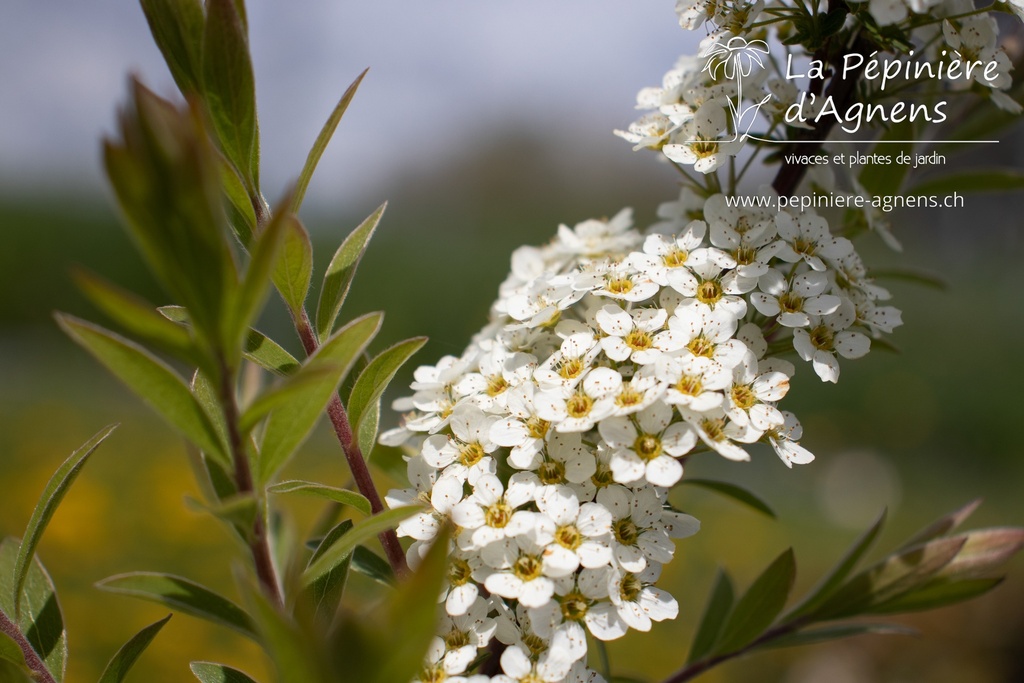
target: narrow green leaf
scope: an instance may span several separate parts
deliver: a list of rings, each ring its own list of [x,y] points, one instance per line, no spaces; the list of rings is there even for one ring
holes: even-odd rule
[[[311,390],[315,391],[322,382],[329,382],[336,370],[332,365],[313,368],[307,368],[262,391],[244,411],[239,423],[240,430],[244,433],[248,433],[265,417],[274,410],[285,406],[294,399],[302,400],[305,393]]]
[[[771,518],[776,518],[774,511],[762,500],[750,492],[740,486],[725,482],[696,478],[683,478],[680,484],[697,486],[712,491],[741,503]]]
[[[918,636],[918,631],[912,628],[896,624],[876,623],[857,623],[855,624],[838,624],[806,629],[779,638],[766,643],[764,647],[775,648],[791,647],[816,644],[833,640],[867,634]]]
[[[357,267],[386,207],[386,203],[379,207],[354,230],[347,236],[334,255],[326,271],[321,289],[317,307],[316,320],[317,337],[322,341],[331,334],[336,320],[349,289]]]
[[[244,248],[248,249],[258,224],[252,198],[235,168],[227,159],[222,157],[220,167],[220,180],[223,193],[229,202],[227,207],[230,225],[237,239]]]
[[[121,683],[137,660],[171,617],[173,615],[167,615],[166,617],[144,628],[122,646],[110,661],[97,683]]]
[[[905,281],[943,291],[948,288],[948,283],[939,276],[933,273],[922,270],[907,268],[890,268],[886,269],[872,269],[871,273],[872,277],[879,279],[894,280]]]
[[[380,398],[378,397],[371,405],[368,411],[365,412],[363,417],[360,422],[357,440],[361,452],[367,460],[370,458],[376,445],[376,439],[379,427],[380,409]]]
[[[38,683],[37,679],[31,677],[27,669],[18,666],[6,660],[0,658],[0,682],[5,683]]]
[[[379,329],[382,318],[381,313],[373,313],[358,318],[340,330],[310,356],[294,376],[307,372],[321,373],[323,368],[332,368],[330,372],[312,387],[271,413],[267,421],[263,437],[258,470],[261,482],[269,481],[307,437],[354,360],[362,351]]]
[[[331,624],[337,611],[347,580],[352,554],[350,554],[330,570],[316,579],[306,587],[305,592],[311,599],[315,616],[322,623]],[[316,561],[341,538],[353,528],[353,520],[343,520],[329,531],[323,540],[318,545],[310,559],[307,567]]]
[[[362,420],[378,400],[400,367],[427,341],[426,337],[415,337],[393,345],[375,357],[357,379],[351,392],[347,409],[350,423],[355,434],[359,434]]]
[[[131,596],[157,603],[187,614],[233,629],[242,634],[255,639],[255,632],[249,615],[234,603],[209,589],[183,577],[153,572],[133,572],[110,577],[97,583],[97,587],[104,591]]]
[[[245,342],[245,357],[265,369],[281,376],[290,375],[300,367],[300,362],[282,347],[261,332],[251,329]]]
[[[244,355],[247,359],[268,370],[282,376],[288,376],[301,366],[298,360],[277,343],[258,330],[250,329],[245,341]],[[162,306],[157,309],[160,314],[174,322],[182,324],[189,324],[188,311],[182,306]]]
[[[273,275],[273,281],[285,302],[294,313],[299,313],[303,308],[312,276],[313,260],[312,246],[308,232],[295,215],[289,215],[286,219],[286,231],[282,252],[277,261]]]
[[[949,533],[959,527],[981,504],[981,498],[974,500],[959,508],[943,516],[916,533],[900,546],[899,550],[906,550]]]
[[[204,22],[203,8],[199,0],[141,0],[141,5],[155,41],[179,89],[186,94],[199,92],[202,38]]]
[[[446,526],[438,536],[416,571],[402,582],[387,604],[383,636],[390,642],[402,642],[402,647],[394,650],[392,655],[379,664],[374,683],[387,683],[412,679],[420,669],[429,645],[433,637],[433,629],[437,623],[438,607],[436,596],[440,593],[449,565],[448,548],[451,529]]]
[[[241,175],[251,195],[256,195],[258,169],[252,166],[257,148],[257,120],[254,78],[245,28],[233,0],[206,0],[207,14],[203,45],[203,91],[218,139],[225,154]]]
[[[839,562],[808,594],[801,602],[788,613],[788,617],[792,618],[811,613],[827,600],[849,575],[866,552],[870,549],[885,523],[887,512],[883,511],[874,523],[853,543]]]
[[[292,201],[292,213],[298,213],[310,181],[317,165],[330,140],[368,70],[362,72],[346,90],[319,133],[308,155],[297,182],[295,194]]]
[[[302,628],[294,619],[282,613],[275,605],[271,603],[259,588],[246,581],[240,581],[247,604],[257,626],[261,641],[278,674],[276,680],[306,683],[333,683],[338,680],[329,672],[324,655],[317,645],[320,639]]]
[[[211,503],[205,503],[189,496],[184,499],[186,506],[193,511],[209,514],[217,519],[222,521],[238,532],[241,537],[247,540],[251,538],[253,528],[259,512],[259,505],[252,493],[246,494],[236,494]]]
[[[383,511],[356,524],[353,529],[332,545],[315,561],[311,563],[303,574],[303,582],[308,585],[328,572],[348,557],[355,547],[384,531],[393,528],[404,519],[418,512],[423,508],[416,506],[404,506],[395,509]]]
[[[940,538],[918,546],[892,554],[854,577],[840,588],[813,613],[816,620],[841,618],[864,613],[874,606],[882,604],[923,586],[944,567],[949,564],[964,546],[966,538]]]
[[[268,492],[279,494],[290,493],[295,493],[319,497],[345,505],[350,505],[365,515],[371,514],[371,508],[369,500],[359,493],[314,482],[295,480],[288,480],[268,487]]]
[[[197,370],[192,377],[190,388],[193,395],[212,425],[218,437],[218,444],[228,444],[227,426],[222,407],[219,390],[203,372]],[[217,453],[210,455],[224,469],[233,474],[234,464],[226,457],[220,457]],[[225,446],[225,454],[228,448]]]
[[[68,652],[67,637],[63,617],[52,580],[37,556],[32,563],[21,592],[21,615],[16,620],[18,628],[58,683],[64,680]],[[13,615],[15,611],[12,596],[15,570],[20,544],[17,539],[5,538],[0,544],[0,608],[6,615]]]
[[[866,610],[866,613],[877,614],[900,614],[917,611],[929,610],[969,600],[988,592],[1003,582],[1002,576],[993,578],[981,578],[962,580],[951,580],[943,578],[937,578],[917,589],[911,591],[891,600],[875,605]]]
[[[251,678],[242,672],[225,665],[207,662],[191,662],[190,668],[194,675],[202,683],[257,683]]]
[[[973,169],[969,171],[948,173],[938,177],[925,179],[912,187],[907,193],[914,195],[951,195],[955,192],[960,196],[971,193],[994,192],[1011,192],[1024,190],[1024,172],[1013,169]]]
[[[893,195],[898,193],[910,168],[908,164],[888,163],[890,164],[864,164],[857,180],[872,196],[882,196]],[[891,124],[879,139],[886,142],[884,153],[894,159],[902,154],[913,155],[915,134],[913,122],[908,119],[901,122]],[[882,148],[876,145],[876,151]]]
[[[46,485],[34,509],[21,543],[15,565],[13,586],[10,594],[15,608],[15,618],[20,616],[22,593],[37,546],[49,522],[71,485],[77,477],[88,458],[118,425],[108,425],[69,456],[58,468]]]
[[[124,328],[133,336],[177,358],[198,366],[204,365],[205,361],[201,358],[187,329],[170,321],[148,302],[132,293],[114,285],[96,275],[81,269],[74,269],[73,277],[80,290],[94,305]]]
[[[759,636],[769,627],[782,610],[793,585],[796,570],[793,552],[789,549],[781,554],[753,583],[747,591],[737,602],[722,630],[722,635],[718,644],[713,649],[713,655],[737,651],[747,645]]]
[[[364,546],[360,545],[356,547],[351,555],[351,568],[356,571],[384,585],[394,587],[398,583],[391,566],[386,560]]]
[[[185,383],[172,369],[141,347],[103,328],[64,314],[57,314],[57,321],[64,331],[89,352],[160,415],[168,423],[194,442],[204,452],[227,461],[226,451],[207,415]]]
[[[30,670],[27,665],[22,649],[14,639],[0,631],[0,660],[6,661],[18,667],[21,672],[28,674]],[[0,681],[4,680],[0,675]]]
[[[198,110],[177,107],[133,81],[133,101],[121,117],[121,141],[106,141],[104,150],[107,171],[127,221],[130,232],[153,274],[175,301],[188,308],[198,337],[214,348],[223,340],[224,312],[239,278],[231,247],[219,179],[219,160]]]
[[[250,255],[249,262],[236,295],[236,301],[229,311],[232,320],[228,327],[228,349],[236,349],[262,309],[271,285],[271,276],[275,268],[287,230],[287,214],[282,212],[275,215],[270,222],[254,239],[249,250]],[[290,202],[290,196],[283,203],[286,207]]]
[[[734,601],[734,588],[728,573],[720,568],[715,579],[706,608],[696,631],[686,663],[690,664],[703,658],[712,651],[730,612]]]

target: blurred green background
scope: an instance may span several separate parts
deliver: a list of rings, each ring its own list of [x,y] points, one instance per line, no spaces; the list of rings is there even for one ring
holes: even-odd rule
[[[777,522],[693,488],[677,490],[672,501],[703,520],[702,533],[681,542],[662,583],[680,600],[681,618],[610,645],[615,672],[662,679],[681,662],[716,567],[728,567],[742,587],[786,546],[796,547],[799,590],[809,587],[886,505],[891,521],[877,549],[885,551],[933,518],[980,496],[986,501],[969,525],[1024,524],[1024,463],[1021,433],[1024,384],[1024,230],[1020,226],[1021,196],[975,195],[961,209],[891,213],[904,253],[891,253],[872,235],[858,245],[870,266],[914,268],[934,272],[948,284],[944,292],[901,281],[888,282],[906,324],[892,336],[900,354],[877,350],[860,361],[844,361],[839,385],[824,385],[802,363],[783,406],[797,413],[806,428],[803,443],[818,456],[813,464],[788,470],[768,449],[757,450],[752,463],[734,464],[707,454],[688,465],[687,474],[730,479],[745,484],[777,509]],[[130,569],[178,572],[233,596],[230,538],[213,520],[185,509],[184,495],[198,496],[180,441],[86,356],[58,333],[50,314],[58,309],[100,320],[74,291],[67,273],[77,263],[165,304],[120,228],[109,198],[61,192],[18,196],[0,191],[0,448],[0,535],[21,535],[39,491],[62,459],[103,425],[117,421],[122,426],[97,452],[57,513],[39,550],[58,587],[70,634],[70,682],[95,680],[110,654],[139,628],[165,615],[165,609],[96,591],[93,582]],[[615,156],[567,146],[557,138],[525,129],[506,131],[501,137],[468,141],[462,154],[435,166],[408,168],[377,195],[339,206],[313,205],[303,216],[316,241],[318,274],[342,237],[385,198],[391,205],[360,269],[344,316],[380,309],[388,312],[378,347],[421,333],[432,339],[413,361],[432,364],[441,354],[458,354],[485,317],[516,245],[545,243],[558,226],[634,206],[639,224],[652,222],[656,205],[677,195],[674,172],[624,145]],[[987,683],[1024,680],[1024,562],[1016,559],[1005,584],[979,601],[902,620],[921,629],[924,638],[867,637],[814,648],[770,652],[724,666],[700,680],[856,683],[910,681]],[[233,633],[178,614],[138,664],[132,680],[159,683],[191,680],[185,664],[195,659],[222,661],[261,677],[268,671],[257,649]],[[322,426],[287,473],[344,485],[348,475],[337,447]],[[299,350],[281,307],[275,304],[260,327],[291,349]],[[967,159],[967,163],[1016,163],[1021,138],[1009,136],[998,149],[1004,158]],[[317,512],[316,504],[304,501],[291,510],[301,533]],[[370,605],[375,587],[358,581],[350,586]],[[409,380],[408,371],[394,383],[396,396]],[[378,471],[381,489],[399,484]]]

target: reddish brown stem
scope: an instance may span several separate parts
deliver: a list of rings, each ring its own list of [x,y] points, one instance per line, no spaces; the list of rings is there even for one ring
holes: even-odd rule
[[[328,404],[327,413],[360,493],[369,500],[372,512],[376,514],[384,510],[384,506],[370,473],[366,461],[356,440],[346,411],[339,397],[335,395]],[[403,576],[409,572],[404,553],[394,530],[387,530],[378,536],[390,565],[397,576]],[[306,312],[302,310],[301,317],[295,321],[297,330],[307,355],[314,353],[319,345]]]
[[[235,484],[239,494],[247,494],[255,492],[251,470],[243,439],[239,427],[239,416],[232,372],[222,362],[220,394],[234,469]],[[284,604],[271,555],[264,511],[261,509],[256,516],[249,545],[258,579],[266,594],[279,605]]]
[[[0,632],[8,636],[18,645],[21,650],[28,668],[31,670],[33,679],[42,683],[56,683],[55,679],[40,656],[36,652],[15,623],[9,619],[4,612],[0,609]]]

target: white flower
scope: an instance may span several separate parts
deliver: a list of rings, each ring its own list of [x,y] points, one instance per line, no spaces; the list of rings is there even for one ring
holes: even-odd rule
[[[617,306],[607,305],[597,311],[596,318],[601,330],[606,335],[600,339],[600,346],[608,357],[617,362],[623,362],[629,360],[641,365],[652,363],[665,351],[657,346],[656,333],[665,326],[668,316],[666,310],[645,308],[626,311]]]
[[[789,279],[778,269],[771,268],[759,278],[760,292],[751,293],[750,301],[759,312],[769,318],[777,317],[779,324],[788,327],[807,327],[810,323],[810,315],[820,316],[832,313],[841,305],[841,299],[837,296],[824,293],[829,284],[828,279],[824,273],[814,271],[798,274]]]
[[[686,267],[687,263],[702,260],[704,256],[700,248],[703,243],[707,227],[704,221],[695,220],[688,223],[684,229],[674,238],[656,233],[648,235],[643,244],[643,253],[635,252],[629,256],[631,262],[636,268],[650,277],[653,281],[662,286],[673,286],[677,289],[682,288],[690,288],[695,285],[694,277]]]
[[[656,403],[636,415],[635,419],[627,417],[609,417],[599,424],[600,435],[614,450],[610,461],[610,465],[616,482],[626,484],[643,479],[656,486],[671,487],[682,477],[683,467],[676,459],[691,450],[697,441],[696,431],[690,425],[683,421],[672,422],[674,412],[669,404]]]
[[[803,260],[815,271],[825,271],[825,259],[833,263],[852,252],[853,246],[849,239],[833,237],[829,232],[827,221],[813,212],[809,212],[794,216],[784,212],[776,215],[776,225],[779,235],[786,243],[776,255],[788,264]]]
[[[678,410],[684,418],[697,429],[698,435],[705,444],[727,459],[738,461],[746,461],[750,459],[749,453],[734,442],[751,443],[759,439],[762,433],[749,424],[741,425],[728,419],[724,409],[718,408],[698,413],[682,406]]]
[[[478,597],[463,615],[443,615],[440,621],[438,631],[447,651],[442,659],[446,673],[462,673],[476,657],[479,648],[486,647],[496,631],[497,626],[495,620],[487,617],[490,607],[487,601]]]
[[[670,561],[675,548],[661,522],[662,506],[653,489],[649,487],[632,492],[621,485],[611,485],[598,491],[597,502],[610,511],[613,517],[611,544],[616,565],[627,571],[639,572],[644,570],[650,561],[662,563]]]
[[[664,399],[667,404],[672,405],[684,406],[695,412],[704,412],[721,406],[724,400],[724,390],[731,385],[731,374],[730,370],[706,357],[687,354],[679,357],[669,358],[658,364],[656,377],[669,385]]]
[[[549,563],[544,553],[551,539],[542,525],[532,524],[519,534],[485,546],[481,552],[484,562],[496,570],[487,577],[484,584],[490,593],[506,598],[518,600],[524,607],[539,607],[550,600],[554,592],[553,578],[568,575],[563,565]],[[538,515],[538,513],[521,512],[525,515]],[[536,518],[530,521],[540,521]]]
[[[537,498],[537,507],[547,518],[540,521],[543,526],[550,520],[545,536],[550,536],[553,540],[544,551],[544,561],[563,575],[572,574],[578,567],[595,568],[607,565],[612,561],[612,552],[608,543],[612,520],[611,512],[597,503],[589,502],[581,504],[574,491],[566,486],[549,486]]]
[[[770,444],[785,464],[791,468],[793,464],[807,464],[814,460],[814,455],[806,449],[800,446],[798,442],[802,435],[802,427],[794,414],[788,411],[783,411],[784,423],[777,427],[767,432],[767,437]]]
[[[568,674],[573,662],[568,656],[556,652],[554,648],[547,650],[537,662],[533,662],[527,653],[518,646],[510,646],[502,653],[500,661],[504,674],[493,677],[491,683],[561,683]]]
[[[678,602],[665,591],[652,585],[657,576],[657,568],[651,567],[649,571],[642,573],[612,571],[609,575],[609,596],[620,618],[631,627],[639,631],[650,631],[652,621],[661,621],[675,618],[678,614]]]
[[[538,416],[555,424],[555,430],[562,432],[584,432],[592,428],[596,423],[614,411],[614,395],[622,385],[622,378],[619,373],[609,368],[600,367],[590,371],[577,389],[542,392],[533,397]]]
[[[852,303],[846,300],[835,313],[822,317],[812,316],[809,331],[802,328],[794,330],[793,345],[802,360],[811,361],[816,374],[824,381],[837,382],[840,369],[836,354],[848,359],[860,358],[867,354],[870,348],[870,340],[866,335],[847,329],[855,320],[855,311]]]
[[[489,438],[500,446],[511,448],[508,458],[509,464],[519,469],[535,469],[542,461],[542,452],[551,424],[537,415],[533,403],[535,385],[530,382],[509,389],[506,404],[510,417],[497,420],[491,427]]]
[[[789,376],[777,371],[759,372],[756,356],[752,353],[748,353],[742,362],[733,369],[733,384],[726,396],[724,409],[730,420],[739,425],[750,425],[763,432],[782,424],[784,415],[773,405],[785,396],[789,388]]]
[[[522,472],[511,476],[507,492],[498,478],[491,474],[485,474],[476,481],[471,495],[453,508],[451,514],[453,521],[463,530],[458,536],[459,546],[464,549],[479,549],[530,529],[533,524],[532,512],[519,509],[533,500],[538,484],[536,476],[531,473]]]

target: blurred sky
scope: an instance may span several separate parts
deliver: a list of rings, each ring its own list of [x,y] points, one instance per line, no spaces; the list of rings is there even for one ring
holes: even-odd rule
[[[301,167],[309,147],[341,93],[365,66],[372,68],[322,162],[309,194],[313,201],[338,200],[380,183],[400,168],[426,167],[509,126],[539,125],[551,130],[569,145],[605,145],[628,153],[629,145],[611,136],[611,130],[631,122],[635,95],[642,86],[655,84],[681,53],[694,50],[696,38],[677,26],[671,0],[637,2],[624,0],[518,0],[512,3],[489,0],[376,0],[361,2],[338,0],[249,1],[248,6],[264,152],[264,190],[271,200]],[[169,95],[175,91],[137,3],[129,0],[4,0],[0,5],[0,186],[6,192],[70,185],[90,189],[104,186],[98,160],[99,138],[112,130],[116,106],[124,99],[126,74],[133,71],[160,94]]]

